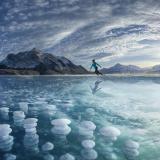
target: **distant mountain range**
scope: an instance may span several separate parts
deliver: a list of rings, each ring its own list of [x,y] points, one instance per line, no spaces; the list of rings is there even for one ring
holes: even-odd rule
[[[119,74],[132,73],[132,74],[136,73],[134,74],[138,73],[136,74],[141,73],[147,73],[145,74],[149,73],[147,74],[156,73],[160,73],[160,65],[158,65],[151,67],[145,68],[141,68],[137,66],[133,65],[123,65],[119,63],[117,63],[117,64],[111,67],[107,68],[100,69],[102,70],[100,71],[104,74],[117,74],[115,73]]]
[[[83,67],[79,65],[76,65],[66,58],[65,57],[61,57],[55,56],[49,53],[44,53],[39,50],[35,48],[30,51],[21,52],[17,54],[9,54],[5,59],[0,62],[0,73],[1,75],[8,74],[8,75],[12,74],[23,75],[37,75],[42,74],[40,75],[65,74],[86,74],[91,73],[88,71]]]

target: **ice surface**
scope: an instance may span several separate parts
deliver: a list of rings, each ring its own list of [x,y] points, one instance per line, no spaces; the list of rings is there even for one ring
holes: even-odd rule
[[[85,157],[83,155],[96,155],[91,159],[104,160],[146,160],[148,159],[155,160],[159,157],[160,143],[160,137],[159,133],[160,129],[160,109],[159,107],[160,101],[159,97],[160,93],[160,77],[129,77],[109,76],[105,77],[83,76],[62,77],[50,76],[37,76],[33,77],[29,76],[16,76],[6,77],[0,76],[0,99],[0,126],[7,123],[9,126],[0,127],[0,159],[7,153],[16,154],[17,159],[29,160],[31,159],[38,160],[43,159],[52,160],[54,155],[56,160],[60,159],[63,154],[68,153],[74,155],[76,159],[86,160],[91,156]],[[98,79],[103,79],[103,87],[93,95],[90,89],[90,85],[94,84]],[[52,142],[55,146],[53,151],[43,151],[38,149],[46,142]],[[23,123],[24,129],[15,126],[15,122],[21,122],[24,116],[22,112],[24,112],[26,117]],[[96,145],[93,150],[93,144],[88,143],[85,145],[89,148],[82,147],[83,140],[92,140]],[[23,111],[18,113],[14,111]],[[52,120],[57,120],[52,123],[51,125]],[[58,120],[60,119],[68,119],[66,120]],[[55,132],[53,135],[51,131]],[[35,117],[38,119],[33,119]]]
[[[55,115],[56,111],[57,111],[57,107],[54,105],[46,105],[42,110],[42,114],[45,114],[47,116],[51,116]]]

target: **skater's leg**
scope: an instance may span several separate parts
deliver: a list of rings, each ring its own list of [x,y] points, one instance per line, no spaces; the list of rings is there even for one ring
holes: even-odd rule
[[[97,74],[99,75],[103,75],[98,69],[97,70]]]
[[[95,69],[95,73],[98,75],[99,74],[97,66]]]

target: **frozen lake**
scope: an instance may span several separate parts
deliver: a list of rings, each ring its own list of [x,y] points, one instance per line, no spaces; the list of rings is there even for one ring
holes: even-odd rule
[[[29,76],[23,77],[6,76],[0,78],[0,159],[13,160],[17,157],[17,160],[75,160],[94,160],[92,159],[102,160],[160,160],[160,77],[146,77],[141,76],[137,77],[103,76],[105,77],[83,76],[37,76],[33,77]],[[8,125],[1,125],[3,124],[10,124]]]

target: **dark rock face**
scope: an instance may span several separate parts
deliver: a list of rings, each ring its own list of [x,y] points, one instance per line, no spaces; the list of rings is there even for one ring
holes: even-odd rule
[[[21,70],[7,69],[0,69],[0,75],[39,75],[39,72],[32,70]]]
[[[0,69],[5,69],[5,71],[8,69],[13,70],[17,70],[17,72],[21,74],[20,70],[27,71],[29,72],[25,72],[29,74],[33,72],[30,71],[35,71],[42,75],[49,74],[87,74],[89,73],[86,69],[81,66],[76,65],[71,62],[71,61],[64,57],[60,57],[47,53],[43,53],[40,51],[36,49],[32,49],[31,51],[21,52],[17,54],[9,54],[4,60],[0,62]]]

